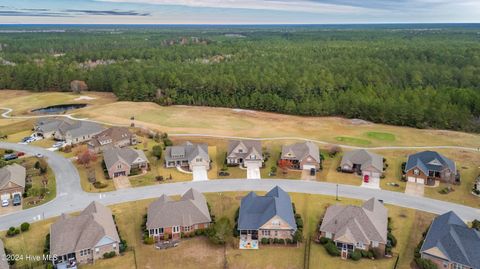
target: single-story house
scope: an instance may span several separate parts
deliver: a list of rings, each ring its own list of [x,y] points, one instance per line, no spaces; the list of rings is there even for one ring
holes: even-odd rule
[[[320,160],[319,147],[312,142],[308,141],[308,142],[299,143],[288,145],[283,145],[280,160],[288,160],[290,163],[290,169],[298,169],[302,170],[307,169],[307,170],[312,169],[318,170],[320,166],[321,158]]]
[[[359,174],[371,176],[376,177],[380,177],[383,173],[383,156],[368,151],[363,149],[358,150],[350,151],[346,152],[342,158],[340,165],[341,171],[348,172],[354,172]]]
[[[204,166],[207,170],[210,169],[210,158],[208,154],[208,144],[194,144],[190,142],[187,142],[183,144],[178,146],[170,146],[166,148],[165,153],[165,165],[167,168],[171,168],[179,166],[182,167],[186,167],[192,171],[194,166]]]
[[[448,183],[459,183],[459,177],[457,177],[458,173],[456,167],[455,162],[442,155],[434,151],[424,151],[410,155],[409,156],[405,168],[405,172],[407,181],[430,185],[434,185],[435,180]]]
[[[56,140],[66,141],[66,144],[72,145],[80,143],[89,141],[93,136],[98,134],[105,130],[103,126],[97,123],[88,121],[74,120],[62,117],[52,117],[54,118],[39,119],[34,126],[34,130],[45,138],[50,138],[52,137]]]
[[[5,253],[3,241],[0,238],[0,269],[9,269],[9,266],[7,258]]]
[[[259,196],[251,192],[241,200],[238,221],[238,229],[240,236],[240,249],[257,249],[259,240],[263,238],[272,239],[292,239],[297,227],[294,215],[292,203],[289,194],[279,187],[277,185],[264,196]]]
[[[420,250],[421,258],[430,260],[435,263],[438,268],[459,269],[476,269],[480,268],[480,232],[467,226],[454,212],[451,211],[435,218],[430,227]]]
[[[255,140],[230,140],[228,144],[228,148],[226,160],[228,165],[240,165],[244,167],[248,164],[252,164],[262,168],[264,159],[263,158],[261,141]]]
[[[26,169],[22,166],[18,164],[13,164],[0,168],[0,199],[3,200],[10,199],[16,193],[23,194],[25,188],[26,180]]]
[[[342,258],[347,258],[349,253],[353,252],[355,249],[366,250],[373,248],[378,248],[384,254],[387,241],[388,211],[381,202],[372,197],[361,206],[346,205],[333,205],[328,207],[319,229],[319,237],[325,237],[333,240],[340,251]]]
[[[169,238],[177,239],[180,238],[182,233],[187,234],[192,233],[199,229],[204,229],[208,228],[212,220],[209,211],[206,199],[203,194],[192,188],[182,195],[181,199],[176,201],[172,199],[164,194],[158,199],[149,205],[148,210],[146,226],[149,236],[153,237],[156,241],[164,239],[164,237],[167,233]]]
[[[89,149],[96,153],[102,152],[104,150],[108,147],[112,147],[113,146],[122,148],[123,147],[129,146],[137,144],[137,138],[135,134],[131,132],[128,128],[124,127],[111,127],[98,134],[93,136],[87,144]]]
[[[113,178],[121,176],[129,176],[133,169],[137,169],[141,171],[146,171],[148,168],[149,162],[145,154],[142,150],[137,150],[129,148],[109,147],[104,150],[103,155],[104,161],[110,178]]]
[[[112,214],[111,210],[103,205],[95,201],[91,203],[77,216],[69,216],[64,214],[54,223],[50,226],[50,255],[58,258],[52,262],[55,264],[66,264],[75,261],[79,263],[92,263],[102,258],[105,253],[115,252],[118,256],[120,240]]]

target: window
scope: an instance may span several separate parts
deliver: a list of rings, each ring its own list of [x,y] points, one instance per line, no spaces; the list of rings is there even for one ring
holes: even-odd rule
[[[196,162],[202,162],[202,158],[196,158]]]
[[[332,233],[326,232],[325,237],[331,239],[332,239]]]
[[[239,149],[238,151],[239,153],[243,153],[243,149]]]
[[[119,163],[117,166],[118,169],[121,169],[122,167],[121,163],[120,165]]]
[[[372,241],[372,247],[378,247],[379,245],[379,243],[375,241]]]
[[[184,230],[185,232],[189,232],[190,230],[190,226],[184,226]]]
[[[115,242],[112,246],[113,250],[115,250],[117,246],[117,244]]]
[[[272,226],[280,226],[280,224],[281,224],[279,220],[276,220],[272,221],[271,225],[272,223]]]
[[[270,236],[270,230],[262,230],[262,235],[265,236]]]
[[[276,236],[278,236],[278,231],[275,231],[274,234]]]
[[[150,229],[149,234],[150,232],[150,236],[151,235],[155,234],[155,230],[154,229]]]
[[[419,170],[418,169],[414,169],[414,175],[419,175]]]
[[[172,228],[172,232],[175,233],[179,233],[180,231],[180,226],[173,226]]]
[[[95,248],[95,251],[98,255],[99,251],[99,248]]]

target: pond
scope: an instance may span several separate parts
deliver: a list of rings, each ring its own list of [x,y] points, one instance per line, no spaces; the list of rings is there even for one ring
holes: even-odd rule
[[[59,114],[69,110],[71,110],[83,108],[87,106],[87,104],[63,104],[59,105],[55,105],[42,108],[35,109],[30,112],[36,113],[43,114]]]

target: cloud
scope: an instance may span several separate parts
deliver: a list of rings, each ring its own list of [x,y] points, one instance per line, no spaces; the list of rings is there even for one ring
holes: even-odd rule
[[[69,15],[64,13],[52,12],[36,12],[28,11],[8,10],[0,10],[0,16],[16,17],[20,16],[25,17],[69,17]]]
[[[64,10],[64,12],[75,13],[79,14],[92,15],[101,15],[122,16],[150,16],[151,14],[147,12],[139,12],[130,10],[130,11],[109,10],[90,10],[70,9],[66,9],[68,10]]]

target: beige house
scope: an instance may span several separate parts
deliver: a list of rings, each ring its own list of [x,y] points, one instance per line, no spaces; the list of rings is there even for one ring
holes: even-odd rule
[[[58,258],[52,262],[57,265],[62,264],[62,265],[78,263],[82,264],[87,263],[92,263],[99,259],[103,258],[103,254],[114,252],[119,255],[119,248],[120,240],[112,214],[110,209],[97,202],[93,202],[77,216],[68,216],[64,214],[54,223],[50,226],[50,255]]]
[[[52,118],[43,118],[39,120],[35,123],[34,130],[45,138],[53,138],[57,140],[65,141],[65,144],[72,145],[89,141],[94,136],[100,133],[106,129],[99,124],[94,122],[75,120],[70,119],[62,117],[54,117]]]
[[[7,200],[13,197],[15,193],[23,194],[25,188],[26,170],[23,166],[17,164],[13,164],[0,168],[0,200]]]
[[[291,170],[292,169],[308,170],[312,169],[319,170],[321,160],[320,159],[319,149],[317,145],[312,142],[308,141],[308,142],[299,143],[288,145],[283,146],[280,159],[289,161]]]
[[[93,136],[91,140],[87,144],[89,149],[97,153],[101,152],[107,148],[112,146],[116,147],[120,147],[120,148],[137,144],[137,138],[135,134],[131,132],[128,128],[124,127],[111,127],[98,134]]]
[[[179,166],[180,167],[187,168],[192,171],[194,170],[194,167],[204,167],[206,170],[210,169],[210,158],[208,154],[208,144],[194,144],[190,142],[187,142],[183,144],[178,146],[170,146],[166,148],[164,156],[165,156],[165,167],[170,168]]]
[[[135,168],[139,172],[143,172],[147,170],[149,165],[149,161],[142,150],[136,150],[128,148],[109,147],[104,150],[103,155],[105,164],[110,178],[113,178],[121,176],[129,176]]]
[[[257,140],[230,140],[228,144],[228,148],[226,160],[228,165],[240,165],[247,168],[247,165],[254,165],[257,167],[262,167],[264,159],[263,160],[262,147],[261,142]]]
[[[380,177],[383,173],[383,156],[368,151],[363,149],[358,149],[360,150],[355,150],[346,152],[343,156],[340,165],[341,171],[346,172],[352,172],[360,174],[364,176],[366,175],[374,177]]]
[[[325,237],[333,240],[340,251],[342,258],[347,258],[349,253],[353,252],[355,249],[366,250],[373,248],[379,248],[384,254],[387,241],[388,211],[383,204],[373,197],[361,206],[343,205],[333,205],[328,207],[319,230],[320,234],[319,237]]]

